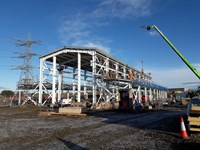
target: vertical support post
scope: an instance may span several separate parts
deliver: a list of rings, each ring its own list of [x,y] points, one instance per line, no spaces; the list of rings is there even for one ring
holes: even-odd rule
[[[62,83],[63,82],[62,78],[63,80],[62,71],[59,71],[58,80],[58,101],[61,100],[62,96]]]
[[[156,93],[156,97],[158,101],[159,99],[159,92],[157,88]]]
[[[39,87],[39,98],[38,102],[41,106],[42,102],[43,90],[42,84],[43,86],[43,66],[44,60],[42,59],[40,59],[40,74]]]
[[[159,100],[163,100],[161,98],[161,90],[158,90],[158,91]]]
[[[73,82],[72,85],[73,83],[72,91],[74,97],[76,87],[75,82],[76,73],[75,75],[76,71],[76,68],[74,66],[73,71]]]
[[[86,96],[87,89],[86,84],[87,75],[87,71],[85,69],[84,74],[84,96]]]
[[[19,95],[18,105],[21,105],[21,90],[18,91]]]
[[[115,78],[118,79],[119,77],[119,63],[115,63]],[[119,101],[120,101],[119,89],[119,85],[118,84],[116,85],[115,83],[116,95],[116,100]],[[132,86],[131,87],[132,89]]]
[[[133,95],[132,86],[130,84],[131,88],[130,87],[128,93],[129,91],[129,108],[130,110],[133,109]]]
[[[167,91],[165,91],[165,98],[169,98],[167,96]]]
[[[106,64],[105,68],[106,72],[106,77],[109,77],[109,58],[106,58]]]
[[[126,66],[124,66],[123,69],[123,78],[126,79]]]
[[[96,53],[97,52],[93,51],[92,58],[92,74],[93,80],[92,78],[93,82],[92,80],[93,87],[92,85],[93,95],[93,106],[96,107]]]
[[[56,102],[56,56],[53,56],[53,75],[52,88],[52,104],[55,104]]]
[[[153,100],[156,100],[156,91],[157,90],[153,89]]]
[[[82,54],[78,53],[78,102],[81,102],[81,55]]]
[[[141,86],[139,86],[138,89],[138,100],[140,104],[141,102]]]
[[[118,79],[119,75],[118,71],[119,69],[119,64],[117,62],[115,65],[115,69],[116,79]]]
[[[153,100],[152,89],[150,87],[149,92],[149,100],[152,101]]]
[[[147,91],[147,87],[144,88],[145,102],[148,98],[147,99],[148,96]]]

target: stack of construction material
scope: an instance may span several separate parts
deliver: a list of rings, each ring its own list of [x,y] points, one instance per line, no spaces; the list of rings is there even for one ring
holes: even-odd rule
[[[64,114],[64,113],[67,114],[81,114],[86,113],[88,109],[85,107],[62,107],[64,108],[59,108],[59,113]]]
[[[200,106],[192,106],[190,112],[189,113],[188,120],[190,124],[190,131],[200,131]]]

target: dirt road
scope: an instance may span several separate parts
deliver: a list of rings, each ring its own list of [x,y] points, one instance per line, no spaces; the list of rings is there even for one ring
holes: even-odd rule
[[[116,111],[90,111],[86,117],[47,116],[39,116],[38,113],[41,108],[0,108],[0,150],[6,149],[5,150],[13,149],[20,150],[27,149],[31,150],[42,149],[54,150],[77,149],[151,149],[157,150],[181,149],[194,149],[200,146],[200,134],[198,133],[193,134],[187,139],[182,139],[180,136],[180,123],[179,121],[181,116],[185,117],[185,108],[181,107],[166,107],[162,110],[158,110],[146,111],[138,113],[127,113]]]

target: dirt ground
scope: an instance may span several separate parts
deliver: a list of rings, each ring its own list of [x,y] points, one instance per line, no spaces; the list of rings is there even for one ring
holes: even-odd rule
[[[38,115],[40,111],[45,111],[44,108],[33,107],[15,108],[0,108],[0,150],[21,150],[25,149],[34,150],[46,150],[87,149],[112,149],[114,150],[119,149],[160,150],[169,150],[200,149],[200,133],[192,133],[187,140],[180,137],[180,117],[183,116],[186,120],[186,108],[182,106],[169,106],[162,109],[152,110],[140,112],[119,112],[118,110],[102,111],[98,111],[90,110],[85,117],[54,116],[42,116]]]

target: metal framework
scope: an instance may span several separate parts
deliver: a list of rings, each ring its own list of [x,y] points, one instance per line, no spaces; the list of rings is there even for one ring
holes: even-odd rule
[[[64,47],[60,49],[53,52],[40,57],[40,70],[39,93],[39,99],[38,104],[43,105],[49,99],[53,105],[63,98],[70,98],[75,99],[79,102],[86,100],[91,100],[94,107],[100,102],[104,101],[119,101],[119,90],[129,89],[133,92],[140,102],[142,93],[149,98],[150,101],[163,98],[167,98],[167,89],[154,83],[150,74],[146,74],[128,65],[109,55],[103,51],[97,48],[69,47]]]
[[[20,58],[24,60],[23,64],[20,66],[18,66],[14,69],[18,69],[22,71],[21,72],[20,78],[18,82],[17,87],[19,94],[19,99],[18,103],[20,106],[21,102],[21,93],[22,91],[24,95],[25,93],[26,99],[22,104],[22,105],[26,103],[26,102],[30,100],[31,101],[36,105],[37,104],[33,99],[32,101],[31,96],[30,94],[35,87],[35,83],[33,74],[32,73],[33,68],[34,68],[31,63],[31,59],[33,56],[37,56],[37,54],[31,53],[31,48],[32,44],[39,44],[41,41],[30,40],[30,35],[28,35],[28,40],[16,39],[18,43],[15,45],[20,46],[25,46],[26,48],[25,52],[17,52],[15,53],[19,56],[16,58]]]

